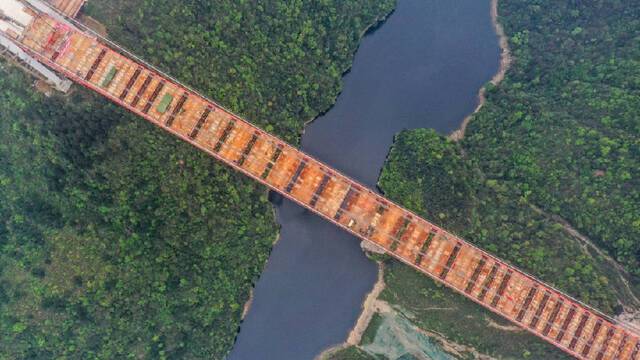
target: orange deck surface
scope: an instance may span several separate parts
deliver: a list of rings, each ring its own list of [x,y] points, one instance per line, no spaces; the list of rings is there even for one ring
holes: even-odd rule
[[[66,15],[72,18],[76,16],[86,1],[87,0],[49,0],[50,3],[61,12]]]
[[[624,326],[556,290],[367,189],[277,138],[252,125],[164,75],[110,47],[102,40],[73,28],[61,25],[44,15],[35,19],[20,44],[45,63],[77,82],[95,91],[288,197],[361,238],[374,242],[399,259],[575,356],[584,359],[635,359],[640,348],[639,336]],[[170,105],[161,113],[159,104],[163,98],[170,99]],[[113,77],[110,82],[106,80],[110,72]]]

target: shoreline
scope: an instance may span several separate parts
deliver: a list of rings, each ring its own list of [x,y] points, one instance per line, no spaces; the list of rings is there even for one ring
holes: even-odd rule
[[[321,360],[326,358],[331,354],[346,347],[358,345],[373,316],[377,311],[377,305],[378,297],[384,288],[384,265],[379,262],[379,270],[378,279],[370,293],[366,297],[362,305],[362,311],[353,328],[350,332],[345,342],[336,345],[325,350],[318,355],[316,359]],[[496,34],[499,40],[499,46],[501,50],[499,69],[489,82],[495,86],[499,85],[504,79],[513,59],[508,44],[508,38],[505,33],[503,27],[498,20],[499,15],[498,10],[498,4],[499,0],[491,0],[490,9],[490,14],[493,27]],[[448,138],[454,141],[459,141],[463,139],[465,134],[466,128],[473,117],[484,105],[486,101],[486,86],[482,86],[477,93],[478,104],[472,113],[466,116],[463,120],[459,128],[451,133]],[[313,122],[316,118],[305,123],[305,126]],[[347,74],[349,69],[343,75]],[[441,341],[445,339],[440,338]]]
[[[252,287],[250,290],[248,299],[245,303],[243,307],[243,309],[241,317],[241,322],[244,321],[244,320],[250,309],[254,299],[254,291],[255,287]]]
[[[254,300],[254,294],[257,283],[262,275],[269,261],[270,255],[274,248],[280,240],[281,230],[280,226],[276,232],[276,236],[271,246],[267,259],[264,263],[263,268],[258,277],[252,284],[251,288],[249,290],[249,296],[247,300],[243,306],[243,310],[241,316],[240,325],[234,339],[234,345],[240,332],[242,324],[250,310]],[[274,220],[277,224],[277,213],[275,205],[272,204],[271,208],[274,216]],[[269,191],[267,189],[267,194]]]
[[[499,17],[498,6],[499,0],[491,0],[490,13],[493,27],[499,40],[499,46],[501,50],[500,61],[500,65],[498,71],[489,82],[495,86],[499,85],[504,79],[508,70],[512,64],[513,58],[508,43],[508,38],[505,33],[502,25],[499,21]],[[482,86],[478,92],[478,104],[472,113],[466,116],[463,120],[459,128],[451,133],[448,138],[456,142],[460,141],[464,138],[467,127],[475,114],[477,114],[486,103],[486,86]]]
[[[326,359],[334,353],[350,346],[358,346],[364,333],[368,327],[371,320],[376,313],[380,310],[379,307],[378,298],[386,286],[384,279],[384,263],[379,261],[378,264],[378,278],[372,289],[365,298],[362,305],[362,310],[354,326],[349,333],[346,340],[339,344],[330,347],[322,351],[315,359],[318,360],[322,360]]]
[[[395,11],[395,6],[390,12],[383,16],[377,18],[361,32],[358,44],[353,53],[351,54],[352,60],[350,64],[341,74],[341,83],[344,77],[350,72],[353,66],[353,61],[363,39],[368,35],[374,32],[382,26]],[[242,323],[251,309],[254,298],[254,291],[256,286],[270,259],[270,254],[265,262],[263,269],[258,277],[254,282],[251,288],[249,297],[243,306],[243,310],[241,316],[241,323],[234,340],[234,346],[241,329]],[[304,122],[302,129],[299,135],[298,141],[301,141],[305,133],[307,126],[330,111],[335,105],[339,97],[342,93],[342,85],[340,90],[336,95],[331,104],[325,109],[312,118]],[[272,245],[271,252],[280,240],[281,230],[282,224],[278,222],[276,206],[272,203],[272,208],[274,215],[274,220],[279,226],[276,236]],[[266,190],[268,195],[272,190]]]
[[[366,297],[362,305],[362,312],[358,318],[354,327],[350,332],[344,344],[348,346],[351,345],[358,345],[372,318],[377,311],[377,301],[379,296],[386,286],[384,279],[384,263],[378,261],[378,278],[371,291]]]
[[[331,347],[325,350],[318,355],[314,360],[327,360],[334,354],[342,350],[353,346],[358,348],[362,337],[368,327],[370,322],[375,314],[387,314],[396,312],[388,302],[377,299],[386,286],[384,279],[384,262],[378,262],[378,279],[372,290],[367,296],[362,306],[363,310],[356,322],[356,324],[349,334],[346,341]],[[437,332],[429,331],[414,326],[415,331],[421,333],[437,342],[444,352],[463,358],[463,354],[472,354],[476,359],[485,360],[498,360],[490,356],[481,353],[473,347],[453,342]]]
[[[321,360],[335,352],[350,346],[358,346],[362,336],[368,327],[373,315],[379,311],[378,297],[385,288],[384,277],[384,264],[378,261],[378,278],[372,289],[367,295],[362,303],[360,315],[344,342],[337,344],[326,349],[316,356],[315,360]],[[499,69],[489,82],[494,85],[498,85],[503,81],[512,62],[512,58],[507,37],[502,26],[498,20],[498,0],[491,0],[490,13],[492,24],[499,41],[499,46],[501,50]],[[482,86],[477,93],[478,104],[472,113],[464,118],[459,128],[451,133],[448,138],[454,141],[459,141],[463,139],[467,125],[473,117],[484,105],[486,101],[486,86]],[[381,27],[395,11],[395,8],[384,16],[378,18],[361,33],[359,42],[351,57],[354,57],[360,47],[362,40],[368,35]],[[331,110],[336,104],[343,90],[342,86],[333,101],[326,109],[304,123],[299,136],[300,142],[308,126]],[[243,321],[250,309],[255,285],[251,289],[251,296],[244,305],[242,317]],[[341,79],[349,74],[353,66],[353,62],[341,73]],[[437,334],[429,333],[430,337],[436,338],[441,343],[448,343],[445,339]],[[279,231],[273,246],[279,241]],[[461,350],[461,348],[456,346],[452,349]],[[464,350],[471,350],[463,346]],[[491,359],[489,356],[482,359]],[[367,253],[367,248],[362,250]]]
[[[312,118],[304,122],[300,136],[300,141],[305,133],[307,127],[321,117],[325,115],[334,108],[339,98],[343,91],[344,83],[343,81],[345,76],[349,74],[352,70],[356,55],[365,37],[372,34],[384,25],[391,15],[392,16],[396,10],[395,6],[389,13],[381,17],[376,18],[374,22],[368,26],[361,32],[357,46],[351,55],[352,60],[350,64],[340,75],[341,80],[341,84],[339,91],[329,106]]]

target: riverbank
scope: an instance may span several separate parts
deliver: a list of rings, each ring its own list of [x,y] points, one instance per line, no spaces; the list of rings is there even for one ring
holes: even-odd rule
[[[319,355],[315,360],[341,360],[345,357],[342,352],[355,349],[366,354],[374,353],[381,355],[388,355],[394,358],[407,351],[414,354],[419,354],[431,352],[435,345],[445,353],[460,358],[466,358],[471,356],[475,359],[488,360],[495,360],[495,358],[481,353],[473,347],[457,343],[434,331],[428,331],[420,328],[410,323],[405,311],[397,309],[390,303],[379,298],[385,288],[384,273],[385,266],[383,262],[378,262],[379,268],[378,280],[363,304],[363,310],[355,326],[344,343],[330,348]],[[435,310],[452,310],[445,308],[431,308]],[[398,343],[388,342],[389,339],[394,339]],[[376,329],[371,331],[374,320]],[[496,327],[501,325],[492,322]],[[385,339],[382,342],[379,338]],[[368,338],[373,335],[373,339]],[[368,337],[365,341],[364,337]]]
[[[388,18],[392,15],[395,10],[395,8],[384,15],[378,17],[359,34],[359,39],[358,44],[351,56],[354,57],[360,47],[360,43],[364,37],[372,33],[383,25]],[[305,131],[310,124],[330,111],[335,104],[342,91],[340,91],[335,97],[329,107],[318,114],[305,122],[299,137],[301,139],[304,135]],[[243,306],[243,310],[241,318],[244,322],[244,320],[251,309],[254,299],[255,285],[260,279],[258,278],[251,289],[249,298]],[[342,77],[346,76],[351,70],[353,66],[353,62],[351,62],[349,66],[342,71]],[[277,245],[281,238],[281,229],[279,229],[277,233],[276,238],[273,244],[274,248]],[[275,201],[270,199],[274,204],[273,208],[274,216],[277,219],[278,218],[276,209],[279,204],[274,203],[282,200]],[[270,257],[264,267],[266,267],[269,262]],[[271,191],[267,189],[267,193],[271,193]],[[280,226],[284,225],[278,222]],[[237,335],[239,335],[239,330]]]
[[[500,65],[498,71],[490,81],[492,85],[497,86],[504,80],[506,73],[510,67],[513,59],[511,53],[508,42],[508,38],[505,33],[502,25],[499,21],[499,13],[498,8],[499,4],[499,0],[491,0],[491,7],[490,11],[492,23],[499,40],[499,45],[501,50]],[[477,95],[478,104],[473,112],[464,118],[459,128],[451,133],[448,137],[452,140],[457,141],[463,140],[467,126],[473,117],[484,105],[486,101],[486,85],[479,89],[478,96]]]
[[[372,290],[366,297],[362,305],[362,311],[356,322],[355,326],[350,332],[345,342],[339,345],[333,346],[319,354],[316,358],[316,360],[324,360],[328,359],[334,354],[350,346],[356,346],[359,344],[364,333],[368,327],[375,313],[379,312],[379,302],[378,297],[385,288],[384,275],[384,263],[378,261],[378,278]]]
[[[370,35],[385,24],[386,21],[392,16],[395,11],[395,6],[390,12],[385,15],[380,16],[360,33],[359,38],[358,45],[352,55],[354,58],[357,53],[365,36]],[[341,87],[340,91],[337,93],[329,107],[325,110],[321,112],[317,115],[304,122],[304,125],[300,137],[301,138],[303,137],[308,127],[312,124],[318,119],[329,113],[336,104],[343,90],[343,87]],[[342,79],[350,73],[353,68],[354,62],[350,62],[352,63],[342,71],[341,76]]]
[[[378,264],[378,278],[371,292],[367,296],[362,307],[362,312],[351,332],[350,332],[345,344],[353,346],[359,344],[363,335],[370,323],[373,316],[379,309],[379,305],[377,302],[379,296],[385,287],[384,276],[384,263],[380,262]]]
[[[378,281],[369,295],[367,296],[362,305],[362,311],[359,317],[345,342],[337,346],[332,347],[319,356],[319,358],[332,358],[333,354],[339,353],[349,347],[358,346],[375,316],[380,313],[381,300],[379,300],[379,296],[384,288],[384,272],[381,268]],[[485,18],[487,28],[493,37],[498,33],[501,52],[496,51],[495,64],[491,71],[485,74],[482,79],[489,79],[492,83],[497,84],[503,79],[511,60],[506,37],[502,28],[498,22],[497,1],[494,0],[490,3],[485,3],[482,7],[489,5],[491,15],[490,19]],[[429,52],[426,62],[424,58],[420,59],[420,65],[431,71],[416,73],[422,81],[432,81],[435,75],[440,81],[439,77],[446,74],[459,73],[459,69],[453,69],[440,65],[433,69],[429,68],[438,63],[439,56],[435,56],[434,53],[441,54],[437,51]],[[420,21],[426,21],[432,18],[436,18],[429,21],[438,21],[438,19],[445,19],[449,16],[454,15],[461,15],[454,10],[443,8],[434,8],[430,10],[430,15],[424,17]],[[461,126],[460,119],[469,120],[470,116],[464,116],[471,113],[475,113],[479,108],[476,104],[469,104],[472,106],[466,107],[466,111],[455,116],[450,116],[448,121],[455,120],[454,128]],[[441,348],[446,352],[452,349],[458,349],[461,351],[469,351],[472,349],[452,343],[447,343],[442,335],[439,337],[433,336],[436,343],[441,344]],[[485,94],[480,90],[487,80],[484,80],[473,85],[467,84],[473,86],[469,94],[470,101],[477,100],[479,94]],[[425,125],[407,122],[408,126],[406,125],[392,133],[393,135],[404,128],[423,127],[433,127],[442,132],[446,133],[451,130],[443,131],[441,125],[435,124]],[[436,92],[424,91],[420,96],[430,99],[430,103],[436,101],[440,95]],[[436,117],[445,118],[439,111],[430,111],[419,114],[428,119],[432,119]],[[410,45],[417,46],[421,46],[421,42],[426,42],[430,41],[428,34],[422,33],[425,35],[423,39],[416,35],[414,42]],[[449,96],[463,98],[466,90],[458,89],[459,93],[449,93]],[[413,79],[408,78],[402,80],[410,89]],[[491,42],[487,42],[482,45],[487,48],[491,48]],[[419,110],[420,106],[417,102],[410,105]],[[388,107],[392,108],[397,107],[398,104],[390,103]],[[447,87],[446,82],[443,81],[439,88]],[[449,29],[448,32],[455,33],[456,29]],[[406,91],[400,87],[398,89],[399,93]],[[441,25],[434,25],[434,28],[439,29]],[[397,118],[398,114],[388,115]],[[375,173],[376,181],[379,174]],[[463,58],[460,56],[454,56],[454,58]],[[388,152],[388,148],[386,148],[385,157]],[[339,122],[336,126],[343,126]],[[451,38],[447,40],[453,40],[456,38]],[[443,41],[441,37],[438,41]],[[376,145],[380,147],[380,142]],[[471,50],[470,46],[467,50]]]
[[[638,168],[638,162],[617,152],[635,141],[628,130],[634,119],[620,112],[616,121],[601,121],[602,112],[634,109],[633,91],[625,65],[632,67],[634,48],[625,27],[633,17],[623,5],[602,8],[589,5],[546,1],[534,4],[526,0],[500,2],[500,21],[509,35],[522,40],[508,42],[516,58],[511,65],[508,78],[497,87],[488,84],[486,105],[476,114],[463,142],[456,143],[427,130],[405,131],[399,134],[382,176],[382,188],[390,199],[415,208],[418,214],[441,221],[443,226],[575,297],[612,315],[635,302],[627,285],[603,255],[612,257],[631,274],[636,270],[635,259],[624,255],[638,247],[625,239],[633,238],[634,231],[629,222],[636,206],[633,189],[639,189],[637,178],[617,174],[633,174]],[[425,283],[423,288],[399,267],[388,264],[383,299],[419,315],[411,320],[416,325],[474,346],[493,356],[505,358],[568,358],[560,350],[515,328],[501,319],[487,318],[486,311],[448,290]],[[619,89],[616,107],[602,108],[612,98],[593,78],[611,79]],[[567,75],[566,69],[556,64],[585,63],[581,71]],[[452,308],[455,300],[459,305],[456,311],[432,310],[435,306]],[[615,67],[603,53],[617,53]],[[603,139],[614,145],[601,152]],[[600,253],[590,246],[591,238],[599,246]],[[604,52],[600,44],[605,42],[610,45]],[[575,46],[554,46],[574,42]],[[555,11],[539,11],[551,7]],[[588,36],[580,32],[588,28]],[[558,84],[558,77],[567,80]],[[545,212],[535,211],[534,205]]]
[[[253,301],[247,308],[234,348],[228,358],[241,360],[257,358],[300,359],[311,359],[329,345],[342,341],[357,318],[360,304],[376,280],[376,266],[363,255],[357,242],[352,241],[352,236],[295,204],[273,193],[268,197],[276,212],[276,221],[280,226],[277,243],[273,247],[262,273],[255,283]],[[353,18],[347,23],[356,26],[358,30],[322,46],[312,45],[320,53],[340,51],[341,61],[330,66],[331,82],[325,81],[322,85],[329,89],[321,94],[329,100],[316,105],[319,110],[312,114],[305,112],[296,112],[296,117],[307,121],[290,140],[295,143],[302,142],[309,137],[307,127],[320,117],[332,112],[345,86],[344,78],[351,72],[356,56],[361,50],[361,43],[387,20],[395,5],[394,0],[387,0],[380,2],[371,2],[373,10],[368,12],[369,17]],[[354,13],[363,11],[353,1],[344,6]],[[311,86],[301,86],[295,91],[307,94],[316,91]],[[332,164],[332,159],[323,158],[319,160]],[[319,57],[322,66],[326,71],[326,66]],[[308,151],[301,145],[302,151]],[[335,296],[333,291],[341,295]]]
[[[376,310],[375,306],[379,296],[384,288],[384,267],[382,263],[379,266],[380,272],[374,288],[364,301],[361,314],[357,322],[343,346],[357,345],[360,341],[362,335],[367,328]],[[508,44],[508,38],[505,33],[503,28],[498,19],[499,15],[498,10],[499,0],[491,0],[490,11],[491,21],[499,41],[499,45],[501,50],[500,57],[500,64],[498,70],[490,81],[490,83],[496,86],[503,80],[512,61],[512,58]],[[463,139],[466,128],[473,115],[479,111],[486,101],[485,97],[486,87],[483,86],[478,93],[478,105],[472,113],[464,118],[459,129],[453,132],[449,137],[456,141]]]

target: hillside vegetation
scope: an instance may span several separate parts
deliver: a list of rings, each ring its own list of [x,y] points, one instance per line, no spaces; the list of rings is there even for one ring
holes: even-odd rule
[[[132,115],[77,87],[72,95],[47,98],[33,90],[31,79],[6,63],[0,61],[0,359],[221,359],[230,350],[251,285],[260,273],[278,231],[265,189]],[[392,10],[394,1],[324,1],[320,3],[270,1],[257,4],[233,1],[185,1],[155,0],[117,1],[97,0],[89,2],[88,13],[106,24],[113,39],[234,110],[294,141],[304,122],[327,108],[338,93],[341,73],[347,69],[363,31]]]
[[[508,1],[501,5],[501,12],[516,62],[505,82],[497,88],[490,89],[488,105],[473,119],[463,146],[487,177],[507,184],[526,200],[551,214],[559,215],[595,242],[635,275],[640,275],[640,135],[640,7],[636,2],[610,0],[584,3],[569,1]]]

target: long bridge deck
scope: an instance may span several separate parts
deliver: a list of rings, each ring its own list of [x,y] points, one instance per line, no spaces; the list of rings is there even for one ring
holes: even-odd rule
[[[59,22],[44,14],[28,9],[34,18],[24,29],[10,33],[16,43],[43,63],[80,84],[98,93],[292,200],[355,235],[379,245],[394,257],[567,352],[580,359],[639,359],[640,337],[635,331],[553,288],[411,212],[397,205],[288,144],[258,128],[122,50],[106,40],[68,23]]]

